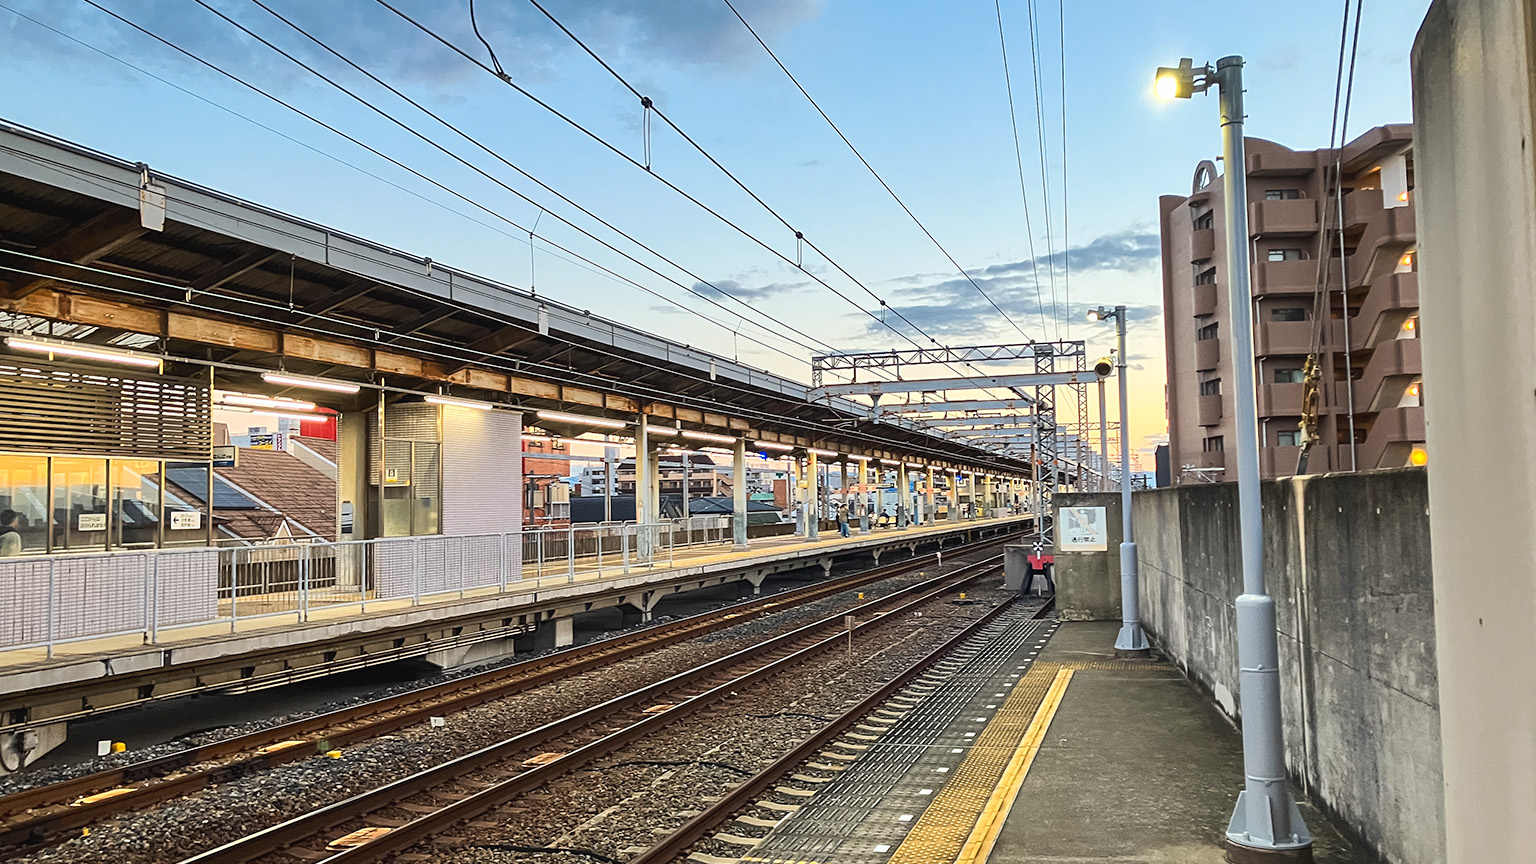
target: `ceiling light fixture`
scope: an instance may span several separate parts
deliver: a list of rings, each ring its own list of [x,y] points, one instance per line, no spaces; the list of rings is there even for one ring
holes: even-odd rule
[[[425,397],[424,401],[431,404],[480,410],[491,410],[494,406],[490,403],[438,394],[430,394]]]
[[[613,429],[622,429],[629,425],[622,421],[576,415],[553,411],[541,411],[536,412],[537,416],[543,420]]]
[[[303,376],[293,375],[283,372],[264,372],[261,377],[268,383],[285,386],[323,390],[342,393],[354,394],[360,392],[361,386],[355,383]]]
[[[161,357],[130,351],[23,336],[8,336],[5,341],[8,347],[19,350],[60,355],[147,368],[161,369],[163,361]]]

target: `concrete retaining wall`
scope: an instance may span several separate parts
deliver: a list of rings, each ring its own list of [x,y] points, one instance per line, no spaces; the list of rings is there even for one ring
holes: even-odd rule
[[[1267,587],[1277,601],[1287,762],[1303,793],[1338,815],[1390,862],[1432,864],[1443,860],[1444,825],[1427,486],[1422,468],[1295,478],[1263,484]],[[1138,536],[1143,619],[1150,636],[1231,716],[1237,718],[1237,668],[1233,602],[1241,583],[1235,484],[1201,484],[1136,493],[1133,505]]]
[[[1066,507],[1104,507],[1106,511],[1107,548],[1102,551],[1068,551],[1058,548],[1053,551],[1055,559],[1056,594],[1058,616],[1065,621],[1121,620],[1121,587],[1119,547],[1122,541],[1122,527],[1120,513],[1120,493],[1059,493],[1052,498],[1056,509],[1055,524],[1059,533],[1064,523],[1060,509]]]

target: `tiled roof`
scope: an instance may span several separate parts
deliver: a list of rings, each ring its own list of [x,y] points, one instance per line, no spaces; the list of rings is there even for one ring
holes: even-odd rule
[[[218,475],[320,537],[336,540],[337,485],[333,481],[286,452],[241,448],[237,467],[215,469]],[[237,511],[219,511],[217,515],[231,517],[230,528],[243,537],[250,537],[244,530],[255,529],[264,540],[277,526],[277,520],[265,518],[260,511],[244,511],[254,517],[250,526],[237,523]],[[293,532],[296,537],[305,536],[307,532],[295,526]],[[304,439],[308,443],[316,439]]]
[[[332,440],[308,436],[297,436],[295,441],[309,448],[322,457],[333,463],[339,463],[339,443]]]

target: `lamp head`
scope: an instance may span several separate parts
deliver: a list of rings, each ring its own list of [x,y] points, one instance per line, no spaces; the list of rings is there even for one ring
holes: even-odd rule
[[[1190,98],[1197,89],[1204,91],[1204,86],[1197,86],[1196,71],[1193,67],[1191,58],[1183,58],[1177,67],[1159,67],[1156,73],[1154,89],[1159,99]]]
[[[1105,356],[1095,362],[1094,371],[1101,378],[1108,377],[1112,372],[1114,368],[1114,358],[1110,356]]]
[[[1118,314],[1115,310],[1102,306],[1089,310],[1086,316],[1087,320],[1094,323],[1111,320],[1115,318]]]

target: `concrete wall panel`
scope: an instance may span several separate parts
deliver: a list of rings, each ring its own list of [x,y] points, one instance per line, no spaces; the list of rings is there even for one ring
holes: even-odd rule
[[[1444,830],[1440,764],[1438,691],[1426,476],[1419,468],[1361,474],[1300,477],[1263,484],[1267,589],[1276,598],[1287,762],[1303,793],[1337,814],[1389,861],[1416,864],[1441,862]],[[1207,484],[1154,490],[1136,495],[1144,625],[1157,644],[1238,721],[1236,641],[1233,601],[1242,588],[1235,484]]]

